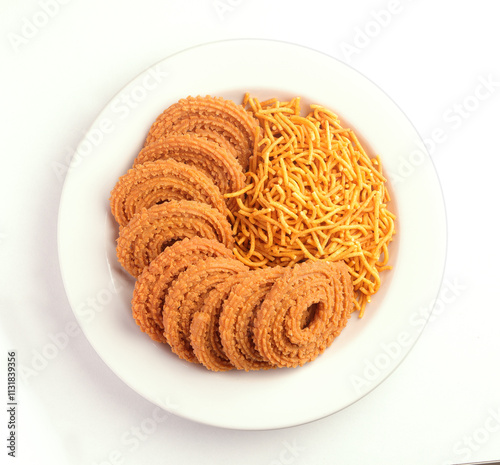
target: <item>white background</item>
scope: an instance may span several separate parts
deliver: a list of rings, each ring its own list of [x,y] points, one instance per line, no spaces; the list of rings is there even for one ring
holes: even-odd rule
[[[498,15],[491,0],[465,2],[418,0],[346,1],[145,0],[138,2],[83,0],[1,1],[0,21],[0,106],[1,201],[0,221],[1,305],[0,402],[1,462],[27,464],[263,464],[439,464],[500,459],[500,307],[497,295],[500,283],[497,219],[498,205],[500,68]],[[268,38],[305,45],[342,60],[372,80],[397,103],[426,141],[440,179],[447,209],[448,253],[442,293],[434,312],[419,341],[395,373],[366,397],[335,415],[304,426],[261,432],[230,431],[197,424],[161,411],[123,384],[101,360],[80,331],[63,288],[58,262],[56,228],[59,202],[64,179],[60,170],[102,108],[137,74],[168,55],[199,44],[230,38]],[[10,349],[17,351],[18,371],[17,459],[7,457],[7,353]]]

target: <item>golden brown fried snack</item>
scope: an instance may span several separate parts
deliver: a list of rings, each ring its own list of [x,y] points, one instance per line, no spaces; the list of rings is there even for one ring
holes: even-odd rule
[[[293,367],[300,366],[314,359],[326,349],[340,333],[347,323],[353,308],[354,292],[348,267],[342,262],[323,262],[317,261],[298,264],[292,268],[288,268],[286,273],[278,279],[262,303],[255,319],[254,342],[261,356],[277,367]]]
[[[198,361],[211,371],[227,371],[233,369],[234,365],[231,363],[226,355],[221,342],[219,330],[219,318],[224,304],[233,286],[237,284],[243,276],[251,272],[249,271],[229,277],[218,285],[208,293],[200,310],[194,313],[190,329],[190,335],[191,345]]]
[[[117,243],[117,257],[122,266],[133,276],[138,277],[144,268],[167,247],[176,241],[197,236],[218,241],[224,244],[227,248],[232,249],[234,245],[230,223],[220,212],[205,204],[192,201],[180,200],[182,201],[172,201],[154,206],[148,209],[143,209],[134,215],[127,225],[121,228]]]
[[[260,134],[259,123],[242,105],[238,105],[232,101],[210,96],[199,96],[182,99],[165,110],[156,120],[150,129],[145,145],[148,145],[174,132],[196,132],[201,129],[216,132],[220,134],[233,145],[238,153],[237,158],[245,170],[248,165],[248,160],[253,152],[256,135]]]
[[[132,306],[133,316],[138,326],[154,340],[160,342],[165,343],[163,320],[163,306],[165,298],[172,284],[177,278],[181,272],[185,271],[187,267],[197,262],[208,258],[221,257],[229,259],[233,258],[232,252],[221,243],[216,241],[198,237],[181,240],[168,247],[149,264],[143,271],[136,282],[132,300]]]
[[[237,284],[233,286],[223,308],[219,321],[220,338],[226,356],[237,369],[242,369],[247,371],[272,368],[274,366],[258,352],[253,341],[253,336],[256,314],[262,302],[270,291],[277,279],[285,273],[286,269],[282,267],[273,267],[253,270],[243,275]]]
[[[120,226],[126,225],[134,214],[144,208],[149,208],[156,204],[174,200],[190,200],[208,204],[226,216],[228,212],[225,201],[219,189],[207,175],[195,167],[171,159],[135,165],[136,166],[120,178],[112,191],[110,200],[111,212]]]
[[[165,329],[164,335],[173,352],[183,359],[195,363],[199,363],[191,345],[190,334],[190,329],[193,315],[200,310],[208,293],[216,286],[231,276],[249,270],[246,266],[236,259],[218,258],[211,258],[198,262],[187,268],[176,280],[172,285],[168,294],[165,299],[163,310],[163,321]]]
[[[134,166],[150,161],[165,159],[173,159],[179,162],[194,166],[202,171],[213,180],[214,184],[219,188],[222,194],[238,191],[245,186],[245,176],[241,166],[231,153],[214,141],[190,132],[189,134],[169,135],[143,148],[134,162]],[[228,205],[235,204],[235,199],[230,199]]]
[[[250,141],[240,129],[224,120],[206,117],[190,117],[190,118],[178,120],[172,124],[169,134],[179,134],[194,133],[198,135],[214,141],[228,150],[238,161],[245,171],[248,167],[250,158],[253,154],[253,141]]]

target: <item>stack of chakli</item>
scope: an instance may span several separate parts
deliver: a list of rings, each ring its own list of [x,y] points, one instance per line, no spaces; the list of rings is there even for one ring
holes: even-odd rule
[[[119,226],[117,257],[124,269],[136,279],[132,303],[132,314],[137,324],[152,340],[167,344],[181,359],[204,366],[213,371],[269,369],[279,367],[296,367],[313,360],[327,348],[344,328],[352,312],[354,297],[352,280],[345,262],[307,261],[288,267],[267,267],[255,269],[244,264],[234,253],[235,244],[233,225],[238,204],[233,193],[245,190],[247,169],[259,149],[262,132],[259,122],[245,107],[230,100],[208,96],[184,98],[167,108],[152,125],[143,148],[137,155],[131,169],[119,179],[111,193],[111,211]]]

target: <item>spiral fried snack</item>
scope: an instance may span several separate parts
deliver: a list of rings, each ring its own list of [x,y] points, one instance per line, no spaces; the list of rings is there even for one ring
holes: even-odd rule
[[[224,304],[233,286],[237,284],[246,274],[252,272],[246,272],[237,274],[228,278],[224,281],[220,283],[208,293],[201,308],[193,316],[190,328],[190,341],[195,355],[199,362],[212,371],[227,371],[233,369],[234,366],[226,355],[222,345],[219,330],[219,319]]]
[[[195,167],[171,159],[155,161],[137,165],[120,178],[111,193],[110,204],[112,214],[120,226],[126,225],[134,214],[144,208],[149,208],[153,205],[173,200],[187,200],[196,201],[210,205],[226,216],[228,212],[224,198],[217,187],[207,175]]]
[[[232,252],[219,242],[205,238],[196,237],[181,240],[168,247],[145,268],[135,284],[132,301],[132,312],[135,320],[140,329],[156,341],[165,343],[163,319],[163,305],[167,294],[172,284],[182,272],[186,270],[190,265],[209,258],[222,257],[229,259],[233,257]]]
[[[143,148],[135,159],[134,166],[150,161],[165,159],[171,159],[194,166],[202,171],[213,180],[214,184],[219,188],[222,194],[227,194],[242,189],[245,185],[245,176],[241,166],[234,156],[218,143],[196,134],[169,135]],[[228,203],[236,205],[234,197]]]
[[[219,322],[220,339],[226,356],[237,369],[242,369],[247,371],[272,368],[274,366],[258,352],[253,341],[253,334],[256,314],[262,302],[276,282],[287,270],[282,267],[254,269],[242,277],[232,289],[223,307]]]
[[[151,144],[171,133],[199,132],[201,130],[215,132],[223,136],[236,150],[238,160],[245,170],[248,165],[248,161],[254,150],[255,137],[260,133],[259,122],[241,106],[230,100],[208,96],[203,97],[199,96],[182,99],[165,110],[154,122],[147,137],[145,146]]]
[[[197,236],[219,241],[231,250],[234,245],[232,235],[231,226],[227,219],[218,211],[205,204],[192,201],[181,200],[155,205],[148,209],[143,209],[134,215],[127,225],[121,228],[117,243],[117,257],[124,268],[133,276],[138,277],[144,268],[167,247],[177,240]]]
[[[192,131],[184,129],[184,124],[180,126],[180,130],[171,134],[195,134],[219,145],[223,148],[235,158],[239,162],[243,169],[244,169],[240,159],[238,159],[239,154],[238,147],[234,145],[223,135],[215,131],[201,127],[195,126]]]
[[[243,170],[247,169],[249,164],[249,160],[253,153],[253,147],[254,143],[247,138],[237,127],[227,123],[224,119],[220,121],[203,117],[196,117],[177,121],[172,126],[168,134],[179,134],[194,133],[213,141],[225,148],[237,159]]]
[[[214,287],[231,276],[249,270],[246,266],[236,259],[218,258],[210,258],[189,266],[185,271],[181,273],[171,287],[169,292],[166,296],[163,311],[163,321],[165,329],[164,336],[174,352],[181,358],[190,362],[199,363],[191,345],[190,334],[190,328],[193,316],[202,306],[205,298]]]
[[[354,291],[348,267],[342,262],[311,262],[300,263],[291,268],[287,268],[287,272],[277,280],[262,303],[255,318],[254,342],[261,356],[277,367],[297,367],[313,360],[327,348],[340,333],[347,323],[353,308]]]

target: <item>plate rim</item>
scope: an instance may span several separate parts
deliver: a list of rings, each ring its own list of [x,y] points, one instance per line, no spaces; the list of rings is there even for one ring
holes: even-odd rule
[[[397,109],[405,120],[406,124],[411,126],[416,135],[421,139],[413,124],[399,106],[393,101],[391,97],[369,78],[349,65],[323,52],[310,47],[281,40],[238,38],[240,39],[229,39],[198,44],[178,51],[154,63],[139,73],[114,94],[106,103],[82,138],[76,149],[75,154],[83,141],[91,132],[95,125],[106,112],[116,97],[135,82],[149,70],[177,56],[193,50],[198,50],[221,44],[256,43],[264,44],[271,43],[293,48],[297,47],[310,52],[321,55],[323,59],[332,60],[356,73],[361,78],[367,81],[381,92]],[[81,319],[75,311],[74,305],[68,291],[70,284],[67,283],[67,276],[64,271],[64,252],[61,248],[60,238],[64,233],[63,216],[65,199],[67,199],[67,190],[72,177],[69,170],[66,175],[61,193],[57,223],[57,239],[59,262],[64,287],[73,312],[82,330],[92,347],[112,372],[116,374],[123,382],[140,395],[165,409],[165,405],[161,405],[137,390],[113,368],[102,354],[91,341],[92,337],[88,333],[89,328],[81,323]],[[425,320],[425,324],[418,333],[416,338],[404,355],[378,383],[351,402],[332,412],[327,412],[322,416],[295,423],[271,426],[255,427],[251,426],[247,428],[242,425],[231,425],[226,421],[207,422],[171,408],[170,412],[188,419],[209,425],[235,429],[264,430],[285,428],[310,423],[329,416],[346,408],[364,397],[380,385],[396,370],[411,351],[420,337],[429,319],[432,312],[430,312]],[[444,255],[440,264],[441,276],[437,289],[440,290],[444,277],[447,254],[447,232],[446,209],[442,186],[434,162],[426,150],[427,159],[431,162],[433,173],[436,177],[440,193],[440,206],[443,210],[444,218]]]

